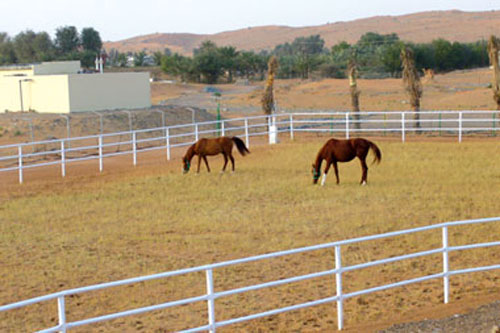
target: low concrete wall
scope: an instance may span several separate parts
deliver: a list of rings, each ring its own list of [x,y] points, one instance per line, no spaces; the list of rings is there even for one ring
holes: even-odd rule
[[[69,75],[69,92],[70,108],[71,112],[93,111],[118,109],[147,108],[151,106],[150,86],[149,79],[149,73],[105,73],[103,74],[81,74]]]

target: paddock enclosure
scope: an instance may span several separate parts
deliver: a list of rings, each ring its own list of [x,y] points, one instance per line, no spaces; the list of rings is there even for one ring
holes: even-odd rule
[[[382,164],[370,167],[370,184],[365,187],[358,186],[360,163],[340,164],[341,184],[336,186],[331,176],[322,189],[311,185],[310,166],[319,148],[332,133],[295,133],[294,140],[280,134],[280,144],[269,145],[255,139],[250,148],[253,153],[243,158],[235,156],[239,169],[233,174],[181,174],[180,150],[174,150],[168,162],[163,151],[143,153],[134,169],[128,155],[115,157],[120,162],[99,173],[94,160],[68,166],[68,176],[60,178],[60,165],[49,167],[45,177],[27,174],[25,184],[16,184],[16,176],[1,189],[0,219],[1,305],[68,289],[301,247],[429,225],[441,222],[498,216],[500,205],[500,143],[498,137],[482,135],[466,137],[459,144],[455,135],[429,137],[414,135],[402,143],[400,136],[380,135],[370,138],[382,149]],[[432,280],[349,299],[343,303],[345,331],[371,331],[421,314],[446,313],[446,307],[466,308],[467,304],[490,301],[498,292],[499,270],[450,277],[450,305],[444,305],[442,280]],[[66,297],[65,314],[68,322],[206,294],[205,273],[198,272],[182,276],[154,280]],[[216,299],[216,319],[223,320],[336,295],[335,276],[327,276]],[[216,292],[335,268],[334,250],[325,249],[215,270],[213,277]],[[207,301],[201,301],[195,304],[160,310],[76,328],[69,331],[137,331],[168,332],[207,324]],[[435,255],[343,273],[344,293],[443,271],[442,254]],[[334,302],[220,328],[216,331],[300,330],[321,331],[337,329],[337,310]],[[388,239],[381,239],[348,246],[341,252],[344,266],[442,247],[440,233],[425,232]],[[57,301],[49,301],[0,313],[0,331],[30,331],[55,326],[58,322]],[[499,241],[499,222],[450,230],[450,246]],[[449,253],[452,269],[499,264],[498,247]],[[209,159],[215,170],[222,165],[222,156]]]

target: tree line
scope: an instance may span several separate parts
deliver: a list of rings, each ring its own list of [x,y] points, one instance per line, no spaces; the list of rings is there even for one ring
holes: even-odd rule
[[[324,46],[326,42],[318,35],[296,38],[293,42],[277,45],[272,51],[262,51],[258,53],[251,51],[239,51],[231,46],[219,47],[211,41],[205,41],[194,53],[191,58],[177,54],[166,54],[161,57],[161,67],[167,73],[177,76],[186,81],[213,83],[218,82],[230,82],[236,77],[263,79],[269,57],[276,56],[279,66],[276,76],[281,79],[296,78],[308,79],[312,76],[327,78],[346,78],[349,63],[355,62],[360,77],[370,78],[393,77],[401,77],[402,73],[401,50],[405,47],[410,47],[414,52],[416,68],[420,71],[424,69],[432,69],[436,72],[446,72],[451,70],[484,67],[489,65],[487,46],[487,40],[470,43],[451,42],[443,39],[437,39],[429,43],[410,43],[400,40],[397,34],[381,34],[370,32],[365,34],[354,44],[343,42],[337,43],[329,49]]]
[[[98,31],[92,28],[85,28],[80,32],[73,26],[65,26],[57,29],[53,41],[47,32],[38,33],[28,30],[11,37],[6,33],[0,33],[0,65],[16,64],[58,60],[80,60],[83,67],[93,67],[96,54],[103,53],[107,55],[107,66],[128,67],[130,57],[135,67],[145,65],[147,57],[150,64],[160,66],[164,72],[180,78],[184,81],[212,83],[221,82],[233,82],[236,77],[259,80],[264,79],[270,57],[275,55],[279,64],[276,77],[281,79],[318,77],[327,78],[346,78],[349,63],[356,63],[359,77],[366,78],[401,77],[402,67],[400,53],[403,47],[409,47],[414,51],[415,65],[418,70],[429,69],[439,72],[488,66],[488,53],[486,40],[469,43],[452,42],[442,39],[436,39],[429,43],[410,43],[400,40],[397,34],[381,34],[370,32],[362,35],[356,43],[339,42],[330,48],[325,48],[325,41],[318,35],[297,38],[292,41],[278,45],[274,49],[257,52],[238,50],[232,46],[217,46],[213,41],[205,41],[194,51],[192,56],[184,56],[167,49],[148,54],[146,50],[134,53],[121,53],[114,49],[107,53],[102,48],[102,42]]]
[[[102,43],[99,32],[92,28],[83,28],[79,33],[75,26],[66,26],[57,28],[54,40],[47,32],[36,32],[29,30],[21,32],[12,38],[6,33],[0,31],[0,65],[6,65],[30,63],[45,61],[66,60],[80,60],[83,67],[91,67],[93,66],[96,55],[100,53],[102,48]]]

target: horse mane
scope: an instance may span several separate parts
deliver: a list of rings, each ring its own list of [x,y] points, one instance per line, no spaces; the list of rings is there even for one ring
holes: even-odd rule
[[[320,150],[317,155],[314,165],[314,167],[316,171],[318,174],[319,176],[319,170],[320,172],[322,162],[324,158],[323,154],[325,149],[326,143]]]
[[[186,159],[190,162],[192,159],[195,153],[194,152],[195,147],[196,143],[195,143],[191,145],[186,152],[186,153],[183,158],[184,160]]]

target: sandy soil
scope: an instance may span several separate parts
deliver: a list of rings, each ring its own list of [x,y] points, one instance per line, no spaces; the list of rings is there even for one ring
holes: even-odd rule
[[[157,173],[162,170],[180,170],[180,156],[184,153],[184,149],[173,149],[172,154],[172,161],[167,161],[164,151],[146,152],[139,155],[137,168],[132,166],[132,155],[104,159],[104,172],[99,173],[97,160],[74,163],[68,165],[66,178],[61,178],[60,166],[56,166],[25,170],[25,184],[19,186],[16,172],[0,172],[0,201],[46,191],[57,191],[63,189],[78,189],[81,185],[96,181],[111,182],[134,174],[139,177]],[[447,305],[438,305],[425,310],[408,313],[375,322],[348,328],[345,332],[371,332],[387,328],[395,324],[414,322],[418,323],[391,327],[388,332],[434,332],[461,331],[463,327],[468,331],[476,331],[479,322],[484,323],[480,330],[498,322],[498,303],[491,303],[498,300],[498,295],[490,295],[478,293],[466,299],[456,300]],[[424,89],[423,109],[431,110],[462,109],[494,109],[491,92],[487,87],[491,74],[486,68],[481,70],[463,71],[437,76],[434,81],[425,83]],[[278,81],[277,96],[280,109],[293,110],[315,109],[336,110],[349,110],[348,84],[346,80],[295,81]],[[360,80],[359,86],[362,91],[361,104],[363,110],[408,110],[400,80],[394,79],[384,80]],[[168,104],[188,105],[207,109],[210,113],[215,110],[216,104],[211,95],[203,91],[204,85],[182,85],[167,83],[154,83],[152,90],[154,102],[164,101]],[[260,84],[220,86],[223,91],[221,103],[223,116],[227,118],[243,115],[259,113]],[[252,145],[265,144],[265,139],[252,140]],[[399,138],[386,137],[377,140],[399,140]],[[420,138],[417,140],[435,140],[436,138]],[[456,140],[456,138],[440,138],[439,140]],[[428,319],[444,319],[444,321],[429,321]],[[474,311],[471,315],[458,315]],[[473,137],[464,140],[475,140]]]

